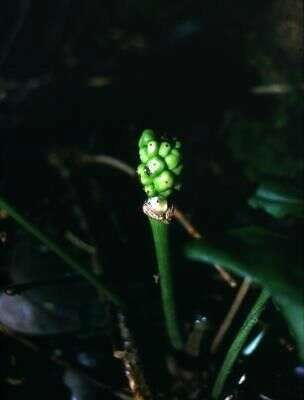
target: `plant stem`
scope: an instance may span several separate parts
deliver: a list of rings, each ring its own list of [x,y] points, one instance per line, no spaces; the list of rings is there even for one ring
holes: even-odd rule
[[[255,325],[265,306],[270,296],[269,292],[265,289],[263,289],[249,313],[244,323],[233,342],[228,351],[225,358],[214,385],[212,392],[212,399],[219,399],[226,381],[238,356],[250,333],[252,329]]]
[[[169,338],[172,345],[176,350],[181,350],[183,347],[183,339],[178,325],[176,307],[174,299],[172,275],[170,266],[169,249],[168,232],[169,224],[164,223],[153,218],[149,218],[151,226],[154,241],[160,279],[163,310],[165,318],[166,327]]]
[[[250,287],[251,283],[250,278],[244,278],[244,279],[230,308],[214,339],[211,346],[210,353],[215,354],[232,322],[238,311]]]
[[[117,305],[122,305],[118,298],[102,285],[96,277],[90,273],[87,269],[82,266],[68,254],[58,246],[55,242],[50,239],[31,223],[24,217],[13,207],[5,200],[0,196],[0,208],[5,209],[14,220],[20,225],[29,233],[34,237],[40,241],[52,251],[68,265],[76,271],[82,276],[96,288],[98,293],[101,297],[105,297],[112,302]]]

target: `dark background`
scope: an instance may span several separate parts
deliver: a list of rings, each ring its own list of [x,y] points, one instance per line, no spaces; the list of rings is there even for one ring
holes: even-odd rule
[[[131,178],[102,165],[82,167],[74,160],[75,152],[110,155],[137,167],[137,139],[145,127],[181,139],[184,149],[185,168],[183,191],[175,200],[202,231],[212,234],[228,227],[247,226],[257,221],[292,235],[300,229],[299,224],[291,219],[276,220],[263,211],[249,208],[246,200],[264,180],[284,183],[295,188],[303,186],[302,123],[301,58],[303,17],[301,1],[180,1],[165,2],[157,1],[1,0],[0,5],[0,192],[44,231],[60,242],[80,259],[86,257],[63,239],[67,228],[97,246],[106,281],[126,300],[131,311],[129,316],[152,382],[168,386],[167,373],[155,371],[164,368],[164,360],[158,359],[165,343],[162,333],[157,292],[152,280],[153,258],[148,228],[140,211],[143,195]],[[115,388],[125,384],[119,362],[112,360],[108,316],[96,304],[96,299],[86,284],[80,282],[66,286],[30,291],[28,297],[32,303],[52,302],[61,322],[45,322],[40,314],[29,324],[28,333],[38,324],[36,341],[50,352],[59,347],[67,359],[75,363],[80,352],[91,355],[91,372]],[[61,378],[63,371],[39,353],[35,355],[4,335],[0,340],[3,345],[1,361],[4,399],[34,398],[68,399],[70,395]],[[8,220],[0,221],[0,230],[7,232],[7,241],[0,244],[1,284],[18,283],[60,275],[67,268]],[[225,315],[221,304],[232,301],[233,293],[211,272],[192,270],[185,281],[181,249],[186,234],[177,225],[174,235],[174,247],[179,277],[178,283],[184,294],[178,301],[182,317],[189,323],[197,313],[206,313],[215,327]],[[250,366],[258,384],[248,383],[247,392],[235,398],[257,399],[264,389],[275,399],[299,399],[300,392],[292,372],[296,359],[285,354],[284,365],[273,365],[273,360],[280,348],[269,343],[267,358],[260,354]],[[71,172],[68,183],[49,162],[50,153],[61,154]],[[272,84],[291,89],[286,93],[255,94],[254,88]],[[86,217],[88,228],[84,229],[74,211],[80,205]],[[78,399],[95,399],[95,389],[86,388]],[[6,381],[9,374],[25,380],[15,386]],[[17,329],[25,318],[13,309]],[[282,331],[286,328],[279,318],[273,318]],[[17,357],[17,367],[12,366],[11,354]],[[105,390],[101,398],[113,398]],[[271,379],[266,371],[274,367]]]

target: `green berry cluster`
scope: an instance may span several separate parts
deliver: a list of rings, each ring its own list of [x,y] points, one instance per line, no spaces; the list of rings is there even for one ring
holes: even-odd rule
[[[158,140],[154,131],[150,129],[147,129],[143,131],[138,144],[139,146],[139,155],[141,163],[138,167],[137,171],[146,193],[149,198],[157,196],[167,198],[174,190],[180,190],[180,185],[179,178],[183,167],[180,149],[181,145],[180,142],[175,140],[171,142]]]

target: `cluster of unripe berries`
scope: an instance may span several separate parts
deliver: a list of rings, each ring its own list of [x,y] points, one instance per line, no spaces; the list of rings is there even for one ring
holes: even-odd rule
[[[179,190],[180,188],[179,177],[182,170],[182,162],[180,150],[181,145],[180,142],[175,140],[171,142],[167,141],[159,141],[156,136],[153,130],[147,129],[142,132],[139,142],[139,155],[141,163],[138,167],[137,171],[146,193],[149,198],[157,196],[167,198],[174,190]]]

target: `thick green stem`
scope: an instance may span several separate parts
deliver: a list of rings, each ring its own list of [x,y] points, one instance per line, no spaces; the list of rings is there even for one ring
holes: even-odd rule
[[[172,275],[170,264],[168,232],[169,224],[164,223],[149,217],[152,230],[159,272],[163,308],[167,332],[171,343],[174,348],[178,350],[181,350],[183,346],[182,336],[179,327],[177,317],[176,307],[174,299]]]
[[[54,242],[50,239],[24,217],[13,207],[5,200],[0,196],[0,207],[7,211],[12,218],[21,226],[34,237],[40,241],[52,251],[68,265],[71,267],[82,276],[96,288],[98,293],[101,297],[105,297],[117,305],[121,305],[120,301],[107,289],[102,285],[96,277],[90,273],[87,269],[80,265],[68,254],[63,250]]]
[[[246,341],[252,329],[257,322],[259,317],[264,309],[265,305],[270,297],[269,292],[263,289],[255,303],[249,313],[245,321],[238,334],[234,340],[226,355],[225,359],[219,372],[212,391],[212,398],[216,400],[219,399],[226,381],[238,356]]]

